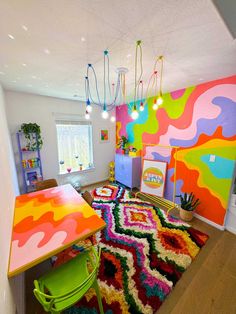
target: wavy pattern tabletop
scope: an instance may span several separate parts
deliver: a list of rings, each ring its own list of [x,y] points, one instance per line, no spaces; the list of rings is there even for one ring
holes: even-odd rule
[[[61,251],[80,240],[84,239],[104,228],[106,224],[97,214],[92,207],[90,207],[71,185],[67,184],[53,188],[22,195],[16,197],[11,245],[8,274],[9,277],[16,275],[45,260],[55,254]]]

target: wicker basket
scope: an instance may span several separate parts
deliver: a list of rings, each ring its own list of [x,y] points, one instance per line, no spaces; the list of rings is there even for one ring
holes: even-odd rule
[[[185,221],[191,221],[193,219],[193,215],[194,211],[189,211],[185,210],[180,207],[179,210],[180,218]]]

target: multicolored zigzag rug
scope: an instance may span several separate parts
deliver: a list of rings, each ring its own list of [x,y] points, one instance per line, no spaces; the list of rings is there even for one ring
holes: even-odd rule
[[[189,266],[207,240],[208,236],[173,217],[167,216],[165,212],[147,202],[132,198],[128,191],[118,186],[108,185],[93,191],[94,200],[93,207],[97,212],[107,223],[107,227],[97,235],[97,241],[102,249],[101,264],[98,277],[103,301],[104,310],[106,314],[118,313],[147,314],[156,312],[188,266]],[[77,305],[66,311],[67,314],[78,313],[99,313],[95,292],[91,289]]]

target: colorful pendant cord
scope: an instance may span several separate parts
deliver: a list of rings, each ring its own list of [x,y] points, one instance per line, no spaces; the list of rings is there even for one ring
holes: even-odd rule
[[[161,63],[161,69],[160,84],[160,88],[159,93],[160,91],[160,95],[162,98],[162,84],[163,70],[163,56],[160,56],[159,59]]]
[[[163,64],[163,56],[159,56],[156,60],[154,65],[153,72],[149,79],[147,87],[145,101],[144,105],[146,104],[151,95],[156,95],[153,100],[153,109],[156,110],[157,110],[159,106],[163,103],[162,96],[162,84]],[[158,62],[161,62],[160,75],[159,74],[160,80],[159,89],[158,86],[158,75],[157,66]]]
[[[142,77],[143,72],[142,57],[142,51],[141,40],[140,40],[136,43],[135,60],[135,83],[134,94],[134,98],[133,111],[136,111],[137,109],[136,102],[138,98],[137,92],[138,88],[139,85]],[[139,51],[140,69],[140,75],[138,79],[137,80],[138,64],[137,66],[138,60],[138,51]]]
[[[127,103],[126,102],[126,86],[125,73],[121,73],[121,99],[123,104]]]
[[[143,82],[144,81],[140,80],[138,88],[138,99],[140,99],[140,108],[139,106],[140,111],[143,111],[144,110],[143,95]]]
[[[87,69],[87,73],[85,77],[85,90],[87,101],[87,103],[91,101],[93,104],[99,106],[103,108],[103,110],[109,111],[113,110],[117,103],[119,97],[120,91],[120,87],[121,75],[119,72],[118,74],[115,92],[114,97],[112,97],[111,87],[110,80],[110,76],[109,71],[110,73],[109,64],[109,54],[107,50],[104,51],[104,56],[103,60],[104,62],[103,85],[104,98],[102,102],[99,94],[98,87],[98,82],[96,72],[92,64],[88,64]],[[90,73],[92,70],[92,75],[95,83],[95,87],[97,99],[99,101],[95,101],[92,95],[90,85]],[[108,89],[110,98],[114,98],[109,102],[107,102],[107,87],[108,85]]]

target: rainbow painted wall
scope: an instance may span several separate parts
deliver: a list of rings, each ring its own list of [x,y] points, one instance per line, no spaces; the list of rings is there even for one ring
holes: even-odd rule
[[[164,99],[163,106],[156,111],[152,110],[153,98],[149,99],[144,111],[140,113],[139,118],[135,121],[130,118],[130,109],[125,104],[116,108],[117,130],[116,135],[117,141],[122,134],[128,136],[129,143],[141,151],[144,143],[179,147],[177,157],[173,150],[169,153],[163,153],[151,146],[144,149],[144,155],[149,159],[164,160],[169,163],[165,195],[166,199],[172,199],[173,192],[174,166],[175,158],[177,163],[177,175],[176,194],[193,191],[201,201],[197,211],[199,215],[219,225],[223,225],[228,203],[236,156],[236,75],[223,79],[217,80],[162,95]],[[215,155],[215,162],[210,162],[210,155]]]

